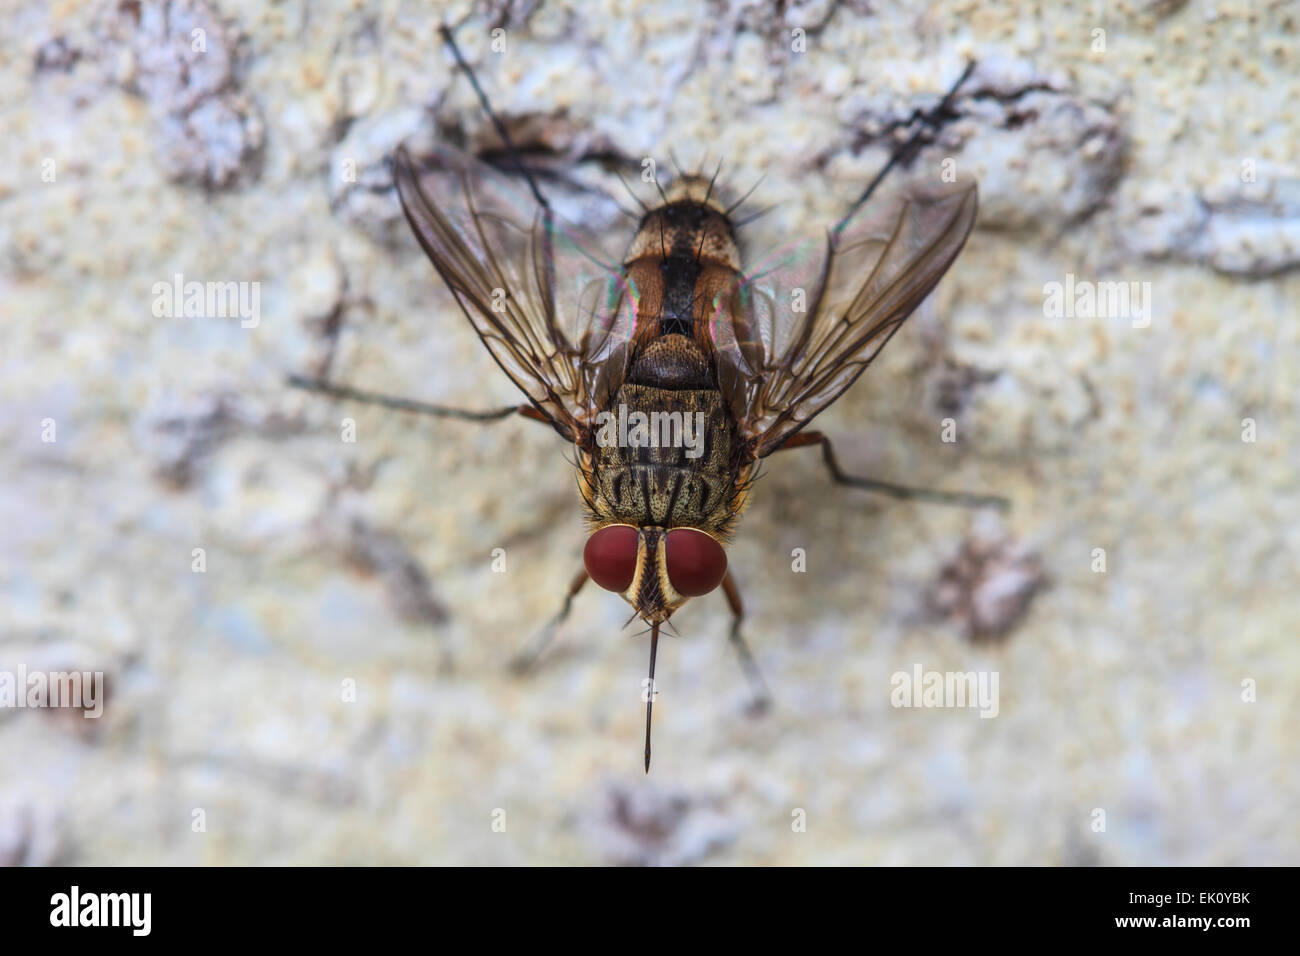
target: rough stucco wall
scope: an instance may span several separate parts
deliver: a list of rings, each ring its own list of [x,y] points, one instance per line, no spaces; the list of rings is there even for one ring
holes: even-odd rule
[[[101,721],[52,712],[0,711],[0,861],[106,863],[1299,863],[1297,404],[1299,265],[1300,15],[1291,3],[874,4],[534,3],[483,15],[394,3],[7,3],[0,59],[0,667],[104,669],[111,694]],[[505,663],[556,609],[584,543],[573,477],[554,434],[522,420],[482,428],[333,403],[283,388],[286,371],[320,371],[363,387],[482,408],[516,400],[400,222],[383,156],[437,122],[486,144],[485,118],[434,33],[445,15],[500,111],[554,149],[556,168],[620,189],[587,155],[677,158],[725,157],[728,185],[780,206],[748,232],[755,247],[831,222],[886,157],[889,124],[935,102],[969,56],[981,62],[923,170],[950,156],[982,183],[982,221],[949,277],[866,377],[821,420],[852,471],[942,487],[1000,491],[1015,501],[1005,519],[834,490],[813,453],[772,459],[729,557],[749,604],[748,634],[777,699],[768,716],[750,717],[719,596],[691,602],[661,650],[653,774],[639,769],[645,648],[616,596],[588,591],[536,676],[512,678]],[[892,708],[890,677],[919,664],[927,670],[999,672],[1000,713]],[[185,278],[260,282],[261,323],[153,316],[153,283]],[[1150,282],[1150,320],[1045,316],[1044,284],[1076,279]],[[957,445],[938,441],[942,418],[957,420]],[[791,573],[791,549],[807,550],[808,573]],[[356,418],[357,442],[340,442],[342,417]],[[506,52],[487,49],[494,25],[506,29]]]

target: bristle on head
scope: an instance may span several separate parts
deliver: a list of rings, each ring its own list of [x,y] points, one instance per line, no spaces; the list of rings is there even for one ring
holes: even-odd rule
[[[715,176],[706,176],[686,174],[675,178],[664,192],[669,203],[688,201],[707,205],[718,212],[725,212],[726,207],[721,201]]]

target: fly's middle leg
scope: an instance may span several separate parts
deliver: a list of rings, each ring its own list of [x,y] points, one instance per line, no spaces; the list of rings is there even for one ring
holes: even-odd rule
[[[730,642],[735,649],[750,686],[752,698],[750,705],[750,712],[758,716],[763,713],[770,707],[772,700],[769,690],[751,650],[741,634],[741,627],[744,614],[742,601],[737,587],[729,570],[722,580],[722,588],[733,617],[729,637]]]
[[[560,610],[527,646],[512,658],[510,668],[515,674],[524,674],[530,671],[551,643],[558,629],[568,617],[571,611],[573,600],[589,579],[589,575],[584,566],[572,580]]]

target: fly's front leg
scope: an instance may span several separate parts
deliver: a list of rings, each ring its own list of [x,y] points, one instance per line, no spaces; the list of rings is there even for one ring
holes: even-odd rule
[[[486,423],[500,420],[515,414],[549,424],[549,420],[531,405],[512,405],[489,411],[476,411],[437,405],[416,400],[370,392],[303,376],[291,374],[286,381],[289,386],[340,399],[352,400],[397,410],[434,416]]]
[[[584,566],[573,579],[560,610],[527,647],[512,658],[510,668],[515,674],[524,674],[530,670],[551,643],[558,628],[569,616],[574,599],[590,577]]]
[[[772,699],[766,683],[751,651],[741,633],[741,627],[744,615],[741,597],[729,569],[722,580],[722,588],[733,617],[729,638],[730,642],[735,649],[751,689],[752,698],[750,706],[751,713],[758,715],[762,714],[770,707]]]
[[[1009,500],[999,496],[960,492],[948,492],[907,486],[846,474],[840,468],[828,437],[819,431],[804,431],[791,436],[777,450],[784,450],[820,444],[824,461],[834,481],[839,484],[875,492],[901,499],[967,507],[991,507],[1004,511],[1010,508]]]
[[[893,168],[901,164],[909,163],[919,151],[926,133],[938,129],[945,120],[958,91],[975,69],[975,62],[971,61],[935,108],[927,112],[917,111],[904,125],[911,125],[919,121],[920,125],[914,130],[907,140],[894,150],[889,159],[868,185],[864,192],[854,203],[833,230],[834,235],[838,235],[859,210],[869,199]]]

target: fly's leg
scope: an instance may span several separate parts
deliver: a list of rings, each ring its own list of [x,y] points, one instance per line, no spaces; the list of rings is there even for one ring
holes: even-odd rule
[[[516,654],[510,663],[510,668],[514,673],[522,675],[529,671],[549,646],[559,627],[568,617],[574,599],[590,577],[584,566],[572,580],[560,611],[556,615],[538,634],[525,649]]]
[[[838,236],[856,213],[867,201],[887,175],[895,166],[909,162],[921,148],[925,134],[933,129],[937,129],[943,122],[959,89],[971,75],[976,65],[975,61],[970,61],[963,72],[939,103],[931,111],[914,113],[908,124],[919,121],[920,125],[891,155],[889,159],[868,185],[864,192],[853,204],[845,215],[834,228],[833,233]]]
[[[492,108],[489,100],[473,71],[462,56],[449,27],[444,24],[438,28],[443,40],[450,50],[459,67],[465,74],[476,94],[485,112],[501,139],[516,170],[527,182],[534,197],[543,210],[545,219],[549,227],[552,213],[548,201],[541,192],[534,178],[525,166],[505,126]]]
[[[863,477],[848,475],[841,470],[833,451],[830,439],[819,431],[806,431],[797,433],[783,443],[777,451],[820,444],[824,461],[835,483],[878,493],[900,499],[966,507],[992,507],[1005,512],[1010,508],[1010,500],[999,496],[960,492],[950,492],[906,486]]]
[[[531,405],[514,405],[490,411],[476,411],[452,408],[399,397],[378,394],[299,375],[289,375],[288,385],[339,398],[353,400],[377,405],[397,410],[470,421],[489,422],[503,419],[515,413],[552,425],[550,419]],[[438,29],[459,67],[466,75],[490,120],[501,138],[516,170],[527,182],[534,197],[542,208],[548,227],[552,216],[551,207],[531,174],[523,164],[507,130],[493,109],[475,74],[464,59],[449,28],[443,24]]]
[[[549,424],[549,420],[531,405],[513,405],[489,411],[476,411],[431,404],[416,400],[370,392],[317,379],[291,374],[286,381],[288,385],[327,396],[377,405],[396,410],[485,423],[496,421],[516,414]]]
[[[735,649],[750,686],[752,698],[749,709],[756,716],[766,712],[772,701],[769,690],[756,661],[741,633],[741,627],[744,615],[742,602],[738,589],[729,570],[723,577],[722,588],[732,614],[732,623],[729,635],[730,642]]]

